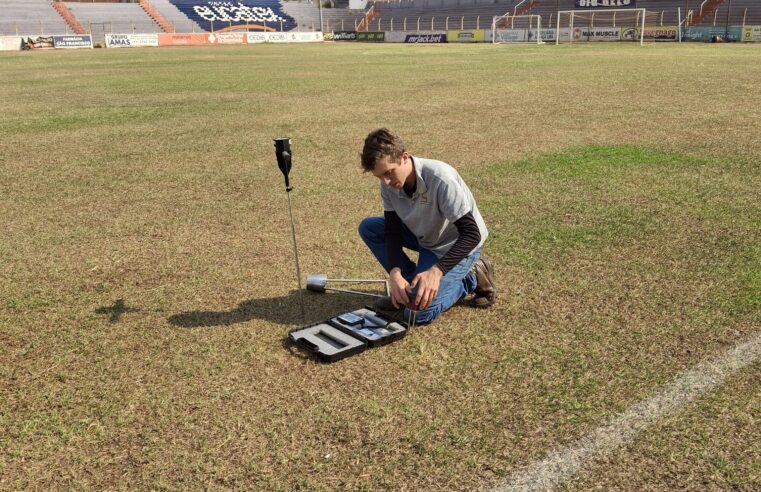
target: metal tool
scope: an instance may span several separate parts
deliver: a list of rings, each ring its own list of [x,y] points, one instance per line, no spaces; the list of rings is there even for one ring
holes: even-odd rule
[[[417,327],[417,310],[409,309],[409,313],[407,321],[407,325],[409,330],[411,330]]]
[[[307,276],[307,289],[314,292],[323,293],[327,291],[334,291],[374,297],[383,297],[384,295],[368,292],[345,289],[329,287],[327,287],[327,282],[346,283],[384,283],[385,296],[389,296],[389,289],[387,280],[377,279],[329,279],[326,274],[311,274]]]
[[[406,306],[406,307],[409,312],[407,319],[407,325],[410,330],[417,327],[417,321],[418,305],[411,297],[409,301]]]
[[[277,137],[274,141],[278,166],[285,178],[285,187],[288,199],[288,209],[291,227],[294,254],[296,265],[296,273],[300,304],[302,318],[305,314],[303,295],[301,285],[301,278],[294,223],[293,219],[290,193],[293,188],[289,182],[289,173],[292,167],[291,140],[289,137]]]

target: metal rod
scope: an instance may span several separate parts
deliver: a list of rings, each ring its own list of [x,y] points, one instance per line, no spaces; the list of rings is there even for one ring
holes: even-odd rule
[[[382,283],[386,282],[386,280],[376,279],[335,279],[329,278],[328,281],[335,282],[347,282],[351,283],[355,282],[359,283],[363,282],[372,283]]]
[[[325,291],[331,291],[347,293],[380,298],[385,296],[380,295],[380,294],[361,291],[350,290],[346,289],[332,288],[325,287]]]
[[[287,190],[289,216],[291,225],[292,239],[294,252],[296,263],[296,271],[300,305],[302,317],[305,316],[305,312],[303,298],[303,294],[301,284],[301,278],[299,258],[298,256],[296,239],[294,222],[292,212],[290,189]]]

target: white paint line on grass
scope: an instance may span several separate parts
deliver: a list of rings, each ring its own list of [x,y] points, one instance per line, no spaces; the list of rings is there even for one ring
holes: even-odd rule
[[[684,373],[654,396],[642,401],[623,413],[616,416],[607,424],[566,447],[550,453],[545,459],[532,463],[492,489],[494,492],[548,490],[559,486],[576,475],[583,467],[611,454],[619,448],[632,442],[639,433],[665,415],[677,411],[695,399],[719,386],[732,374],[761,359],[761,333],[730,349],[718,358],[703,362]]]

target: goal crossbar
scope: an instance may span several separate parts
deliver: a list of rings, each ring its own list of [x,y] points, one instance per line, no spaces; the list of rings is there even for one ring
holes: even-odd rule
[[[571,34],[570,39],[573,43],[573,37],[574,21],[576,17],[580,17],[586,20],[590,14],[593,19],[595,14],[612,14],[614,19],[618,13],[636,14],[636,23],[639,29],[640,33],[639,39],[640,45],[644,45],[645,22],[647,13],[646,8],[631,8],[627,9],[601,9],[579,10],[562,10],[557,12],[557,25],[556,46],[560,42],[560,25],[563,14],[569,15],[569,27]]]

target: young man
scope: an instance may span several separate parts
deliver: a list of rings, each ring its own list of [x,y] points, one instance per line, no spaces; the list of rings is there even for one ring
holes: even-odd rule
[[[375,307],[380,310],[390,311],[403,308],[417,310],[417,323],[427,324],[468,294],[475,293],[470,306],[487,308],[494,303],[496,296],[491,261],[479,257],[488,232],[471,192],[455,169],[444,162],[414,157],[408,153],[402,140],[387,129],[381,128],[370,133],[365,140],[361,158],[364,170],[371,173],[380,180],[380,190],[385,216],[365,218],[358,227],[360,236],[389,275],[391,297],[379,300]],[[418,263],[414,263],[403,251],[403,247],[419,252]],[[405,317],[411,314],[406,309]]]

